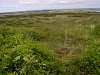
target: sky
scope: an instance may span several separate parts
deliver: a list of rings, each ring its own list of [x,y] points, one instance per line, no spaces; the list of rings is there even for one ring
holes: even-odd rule
[[[77,8],[100,8],[100,0],[0,0],[0,12],[9,12],[18,11],[33,10],[38,10],[53,9],[62,9]]]

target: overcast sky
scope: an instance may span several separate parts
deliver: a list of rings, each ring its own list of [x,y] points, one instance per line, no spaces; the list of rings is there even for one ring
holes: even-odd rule
[[[49,9],[60,9],[75,8],[100,8],[100,0],[0,0],[0,12],[4,12],[17,11],[30,10],[34,10]]]

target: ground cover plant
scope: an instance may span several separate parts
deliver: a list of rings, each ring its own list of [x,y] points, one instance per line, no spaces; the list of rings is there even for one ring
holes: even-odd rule
[[[16,15],[10,16],[12,15],[6,16],[1,16],[0,19],[0,75],[80,75],[83,73],[86,75],[99,75],[100,73],[100,13],[54,13],[50,14],[48,13],[46,14],[42,14]]]

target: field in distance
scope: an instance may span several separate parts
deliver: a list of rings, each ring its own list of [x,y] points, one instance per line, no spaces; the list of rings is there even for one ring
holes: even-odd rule
[[[99,75],[100,73],[100,13],[88,13],[84,12],[86,13],[48,13],[38,14],[16,15],[0,16],[0,75],[82,75],[89,75],[87,74],[94,75]]]

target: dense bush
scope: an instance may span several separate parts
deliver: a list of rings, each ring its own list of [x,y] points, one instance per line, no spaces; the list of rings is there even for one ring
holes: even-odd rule
[[[29,31],[26,29],[21,29],[20,27],[20,29],[9,27],[6,28],[2,28],[0,32],[0,45],[1,43],[0,48],[0,75],[9,75],[18,74],[23,75],[21,74],[28,75],[37,75],[41,74],[45,75],[46,73],[46,75],[51,74],[53,75],[62,73],[62,74],[66,72],[67,71],[62,71],[63,68],[66,68],[64,67],[60,67],[61,64],[61,66],[64,65],[60,63],[59,59],[58,59],[56,54],[51,50],[48,50],[48,46],[44,43],[44,44],[36,40],[32,40],[35,38],[38,39],[42,37],[37,34],[34,34],[35,32],[33,29],[34,33],[32,35],[32,33],[27,36],[26,33],[31,33],[26,31]]]

